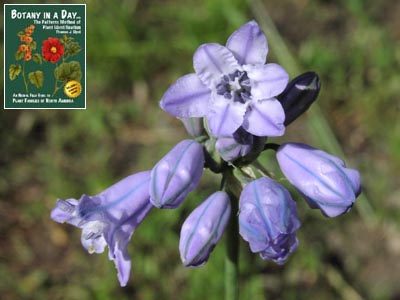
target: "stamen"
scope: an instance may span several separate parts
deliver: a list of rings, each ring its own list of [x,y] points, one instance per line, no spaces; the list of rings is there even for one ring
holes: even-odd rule
[[[63,211],[69,214],[71,214],[73,213],[75,209],[75,205],[72,204],[67,201],[58,199],[60,200],[57,200],[57,207]]]
[[[87,249],[89,254],[91,254],[95,253],[95,247],[94,243],[93,243],[89,245],[88,249]]]
[[[251,88],[250,81],[245,71],[236,70],[236,71],[232,73],[227,75],[223,75],[220,82],[216,86],[216,90],[218,95],[222,95],[225,99],[229,100],[233,100],[235,102],[245,103],[251,99]]]
[[[228,92],[226,92],[223,94],[224,98],[228,99],[232,99],[232,94],[231,93],[227,91]]]
[[[220,83],[219,84],[218,83],[216,87],[217,93],[217,94],[222,95],[226,92],[227,92],[226,84]]]
[[[97,233],[93,232],[90,232],[86,233],[83,237],[87,240],[92,239],[94,239],[99,235],[98,231]]]
[[[85,240],[93,240],[99,238],[103,233],[104,227],[105,229],[105,224],[99,221],[91,221],[86,223],[83,229],[82,236]]]
[[[244,102],[250,101],[251,100],[251,96],[249,92],[245,91],[243,92],[241,92],[241,98],[245,100]]]

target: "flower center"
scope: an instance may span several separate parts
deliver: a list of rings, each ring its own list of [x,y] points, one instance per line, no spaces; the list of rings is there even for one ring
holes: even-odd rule
[[[53,47],[51,47],[50,51],[53,53],[57,53],[57,49],[54,45]]]
[[[245,71],[236,70],[236,71],[228,75],[222,76],[221,81],[216,86],[217,94],[224,96],[224,98],[237,102],[244,103],[251,99],[251,88],[250,81]]]

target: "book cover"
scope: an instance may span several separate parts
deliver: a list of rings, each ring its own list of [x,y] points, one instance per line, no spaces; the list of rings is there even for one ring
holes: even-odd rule
[[[4,109],[82,109],[86,108],[86,24],[86,4],[4,4]]]

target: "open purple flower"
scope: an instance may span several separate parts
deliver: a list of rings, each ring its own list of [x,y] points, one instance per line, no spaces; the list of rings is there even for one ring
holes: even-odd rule
[[[282,171],[292,185],[303,195],[310,207],[322,209],[321,210],[325,216],[334,217],[342,214],[348,212],[351,208],[356,198],[361,193],[360,175],[357,170],[346,168],[344,162],[340,159],[321,150],[299,143],[287,143],[280,146],[277,153],[277,159]]]
[[[114,261],[118,272],[118,276],[121,286],[125,286],[129,278],[131,263],[129,255],[127,251],[127,245],[130,240],[132,235],[137,227],[143,220],[153,207],[149,200],[150,171],[146,171],[129,176],[110,187],[96,196],[91,196],[83,195],[79,200],[71,199],[64,200],[58,199],[55,207],[51,213],[51,218],[60,223],[68,223],[82,229],[81,243],[87,249],[89,253],[102,253],[107,245],[109,249],[109,258]]]
[[[166,155],[155,165],[151,172],[150,199],[154,206],[161,208],[175,208],[179,206],[186,197],[188,193],[195,189],[199,182],[204,169],[204,155],[203,148],[199,143],[194,140],[187,139],[180,142]]]
[[[275,97],[284,90],[288,82],[288,74],[281,66],[272,63],[265,64],[268,48],[266,36],[255,21],[250,21],[232,34],[228,40],[226,46],[214,43],[204,44],[199,47],[193,57],[195,72],[179,78],[165,93],[161,100],[160,105],[165,111],[179,118],[203,117],[207,119],[211,133],[215,136],[231,135],[241,126],[248,132],[257,136],[278,136],[283,135],[285,129],[284,125],[285,115],[281,104]]]
[[[215,246],[222,236],[229,219],[231,208],[230,200],[228,194],[219,190],[210,196],[190,214],[183,224],[182,226],[179,247],[182,261],[185,266],[198,267],[205,264]]]
[[[297,216],[297,209],[296,204],[287,190],[281,185],[269,178],[263,177],[247,184],[241,193],[239,205],[239,230],[241,237],[249,243],[251,251],[255,253],[259,253],[262,258],[274,261],[279,264],[283,264],[291,253],[298,247],[298,241],[296,237],[296,232],[300,226],[300,222]]]

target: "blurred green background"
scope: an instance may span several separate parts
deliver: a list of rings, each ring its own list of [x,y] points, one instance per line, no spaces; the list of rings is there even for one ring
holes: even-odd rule
[[[180,225],[191,209],[218,187],[218,180],[207,171],[199,187],[178,210],[154,211],[136,231],[129,248],[133,263],[130,283],[124,288],[119,287],[114,266],[106,254],[89,256],[80,244],[80,230],[50,221],[49,214],[57,198],[79,198],[82,193],[93,195],[127,175],[150,168],[176,143],[187,136],[180,122],[160,110],[158,102],[166,88],[180,76],[192,71],[192,55],[200,44],[208,42],[224,43],[231,33],[254,17],[267,32],[270,45],[268,61],[277,62],[286,67],[292,78],[299,72],[314,70],[321,76],[322,88],[318,102],[324,116],[316,108],[292,124],[283,138],[273,140],[306,142],[342,156],[334,141],[340,143],[348,165],[361,171],[365,197],[359,200],[349,214],[333,219],[324,218],[319,211],[311,210],[298,198],[298,205],[303,225],[299,233],[300,247],[283,267],[264,261],[250,252],[244,240],[240,245],[240,299],[400,299],[400,120],[400,1],[346,0],[248,0],[184,0],[118,1],[92,0],[87,2],[87,109],[82,111],[64,110],[1,110],[0,123],[0,299],[5,300],[28,299],[76,300],[97,299],[222,299],[223,293],[224,244],[217,245],[207,265],[198,269],[186,269],[180,263],[178,245]],[[325,130],[325,121],[333,131],[333,136]],[[269,154],[262,162],[268,166]],[[277,31],[270,24],[271,19]]]

